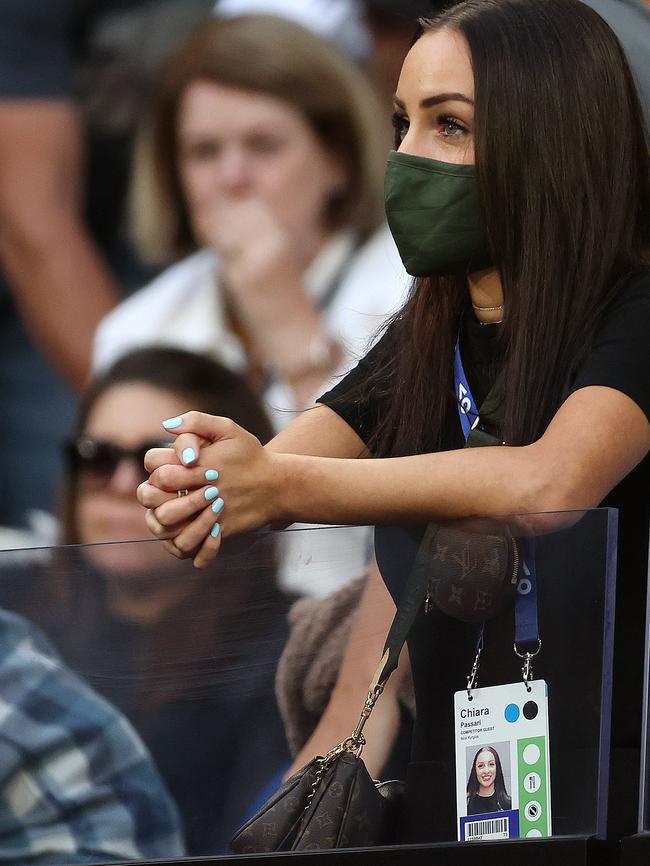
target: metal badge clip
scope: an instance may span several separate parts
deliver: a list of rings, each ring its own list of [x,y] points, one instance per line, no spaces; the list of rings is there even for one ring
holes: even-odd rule
[[[522,653],[518,651],[516,643],[514,646],[514,650],[517,656],[523,659],[522,672],[522,677],[527,691],[530,692],[531,688],[529,684],[533,677],[533,668],[532,659],[538,655],[541,649],[542,644],[541,639],[538,639],[538,644],[536,650],[533,652],[526,652]]]
[[[481,626],[479,637],[477,642],[475,656],[471,671],[467,679],[467,694],[469,702],[473,700],[471,693],[472,689],[476,687],[478,679],[478,672],[480,665],[480,661],[483,648],[484,626]]]

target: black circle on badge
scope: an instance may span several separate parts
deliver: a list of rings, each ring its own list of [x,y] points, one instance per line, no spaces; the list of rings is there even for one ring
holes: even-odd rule
[[[538,706],[536,702],[531,700],[525,703],[522,710],[523,716],[528,720],[532,720],[536,718],[538,714],[539,710]]]

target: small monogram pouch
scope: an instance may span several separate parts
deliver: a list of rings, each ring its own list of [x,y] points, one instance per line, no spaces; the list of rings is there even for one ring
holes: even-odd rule
[[[516,541],[507,529],[504,535],[474,533],[447,526],[429,526],[423,542],[428,553],[428,576],[425,612],[429,613],[434,605],[446,614],[466,622],[482,622],[494,616],[514,596],[520,571],[520,556]]]

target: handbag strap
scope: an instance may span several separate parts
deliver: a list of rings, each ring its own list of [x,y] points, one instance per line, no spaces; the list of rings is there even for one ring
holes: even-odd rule
[[[323,757],[319,759],[319,781],[327,767],[344,752],[352,751],[359,755],[365,742],[363,730],[368,719],[390,676],[397,668],[401,651],[425,598],[428,580],[428,566],[432,542],[440,528],[433,524],[428,524],[418,549],[414,563],[408,576],[404,590],[399,600],[396,612],[387,636],[382,657],[369,688],[368,694],[356,727],[350,736],[332,749]]]
[[[390,676],[397,668],[401,651],[425,598],[428,580],[432,542],[440,528],[434,524],[428,524],[419,546],[414,563],[411,569],[385,642],[382,658],[371,685],[371,689],[377,685],[384,686]]]

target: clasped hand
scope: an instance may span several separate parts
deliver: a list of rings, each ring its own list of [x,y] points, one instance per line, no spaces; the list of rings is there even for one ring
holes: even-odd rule
[[[152,449],[146,453],[145,466],[151,477],[137,488],[137,499],[147,510],[146,521],[150,530],[157,538],[162,539],[167,550],[179,558],[192,558],[196,567],[204,567],[217,555],[222,537],[256,528],[283,519],[277,495],[280,488],[277,456],[265,450],[257,438],[229,419],[192,411],[162,423],[165,429],[176,437],[173,447]]]

